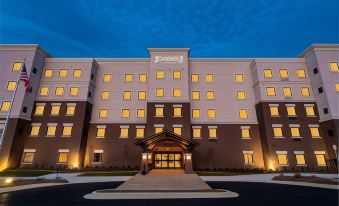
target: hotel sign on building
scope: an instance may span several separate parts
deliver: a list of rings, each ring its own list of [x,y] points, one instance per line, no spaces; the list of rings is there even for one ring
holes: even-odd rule
[[[102,168],[133,168],[148,171],[154,169],[184,169],[188,174],[196,170],[241,169],[285,170],[290,171],[337,171],[336,147],[338,146],[339,94],[339,76],[338,58],[339,48],[337,44],[324,45],[318,44],[311,46],[295,58],[202,58],[190,58],[188,48],[164,49],[147,49],[151,57],[142,59],[92,58],[54,58],[37,45],[0,45],[0,133],[4,132],[6,118],[9,114],[8,122],[0,152],[0,169],[11,168]],[[31,88],[30,92],[27,96],[22,82],[17,85],[17,79],[24,57]],[[16,94],[13,103],[11,98],[16,90]]]

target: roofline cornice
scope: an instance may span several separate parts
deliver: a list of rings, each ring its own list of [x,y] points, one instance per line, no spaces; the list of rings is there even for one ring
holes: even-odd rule
[[[313,44],[311,45],[305,50],[300,54],[299,53],[298,58],[304,58],[309,55],[312,51],[313,50],[324,50],[322,51],[331,50],[338,50],[339,52],[339,44]]]
[[[10,50],[27,51],[31,50],[33,51],[35,50],[44,56],[44,57],[48,58],[53,57],[42,48],[37,44],[0,44],[0,50]]]

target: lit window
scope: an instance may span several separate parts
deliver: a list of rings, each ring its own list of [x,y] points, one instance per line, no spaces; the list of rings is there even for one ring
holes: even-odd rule
[[[240,119],[247,119],[248,117],[247,110],[245,109],[240,109],[239,111],[239,115]]]
[[[214,81],[214,77],[213,74],[206,74],[205,77],[205,81],[208,82],[213,82]]]
[[[314,137],[320,137],[320,135],[319,128],[317,127],[310,127],[311,136]]]
[[[141,100],[145,100],[147,95],[146,91],[138,91],[138,99]]]
[[[199,100],[200,98],[200,92],[198,91],[192,91],[192,99],[195,100]]]
[[[129,118],[130,116],[130,109],[122,109],[122,118]]]
[[[207,90],[206,95],[207,100],[214,100],[215,96],[214,91],[208,91]]]
[[[306,77],[306,73],[304,69],[297,69],[297,77],[300,78],[305,78]]]
[[[69,72],[65,69],[60,69],[59,72],[59,77],[67,77],[68,73]]]
[[[278,154],[278,164],[281,165],[288,165],[288,163],[287,154]]]
[[[181,97],[182,93],[182,90],[180,88],[176,88],[174,89],[173,90],[173,97]]]
[[[123,94],[123,99],[126,100],[131,100],[131,91],[124,91]]]
[[[139,74],[139,82],[147,82],[147,74]]]
[[[107,128],[103,128],[99,127],[101,128],[97,128],[97,132],[96,136],[99,138],[101,138],[105,137],[105,129]]]
[[[157,88],[156,91],[156,96],[159,97],[163,97],[164,95],[164,89],[162,88]]]
[[[282,128],[280,127],[275,127],[273,128],[274,136],[275,137],[283,137]]]
[[[78,96],[79,90],[79,88],[77,87],[71,87],[70,90],[70,95],[73,96]]]
[[[288,97],[292,96],[292,92],[290,87],[283,87],[283,95]]]
[[[45,69],[44,73],[44,77],[45,77],[49,78],[53,76],[53,70],[51,69]]]
[[[0,111],[5,112],[9,111],[11,104],[11,102],[9,101],[3,101],[1,105],[1,107]]]
[[[279,72],[281,78],[288,78],[288,70],[286,69],[280,69]]]
[[[35,111],[35,115],[43,115],[45,106],[43,105],[36,105]]]
[[[16,89],[17,83],[16,81],[9,81],[7,85],[7,91],[14,91]]]
[[[68,159],[68,153],[66,152],[59,152],[58,159],[58,163],[67,163]]]
[[[200,118],[200,109],[192,109],[192,118]]]
[[[136,128],[136,137],[139,138],[143,138],[144,136],[144,128]]]
[[[120,138],[128,138],[128,134],[129,130],[128,128],[120,128]]]
[[[323,154],[316,154],[316,158],[318,166],[326,166],[325,155]]]
[[[292,127],[290,128],[291,132],[291,137],[300,137],[300,132],[298,127]]]
[[[14,62],[12,67],[12,71],[20,71],[22,66],[22,63],[20,62]]]
[[[302,86],[301,91],[302,96],[310,96],[310,91],[308,87],[303,87]]]
[[[181,71],[179,70],[174,70],[173,73],[173,79],[181,79]]]
[[[242,100],[246,99],[246,95],[245,91],[237,91],[237,98],[238,100]]]
[[[160,70],[156,72],[156,79],[164,79],[165,78],[165,74],[164,71]]]
[[[217,129],[215,128],[211,128],[207,129],[209,130],[209,138],[217,138]]]
[[[216,118],[216,110],[214,109],[209,109],[208,108],[207,113],[208,118]]]
[[[58,96],[62,96],[64,93],[64,87],[56,87],[55,91],[55,95]]]
[[[266,90],[267,96],[275,96],[276,95],[275,90],[275,88],[273,87],[267,87]]]
[[[191,77],[191,82],[199,82],[199,74],[192,74]]]
[[[108,91],[102,91],[101,94],[101,99],[104,100],[108,100],[110,96],[110,92]]]
[[[75,105],[67,105],[66,114],[67,115],[74,115],[75,113]]]
[[[73,73],[73,77],[78,78],[80,78],[82,74],[82,70],[80,69],[74,69]]]
[[[244,75],[242,74],[235,74],[235,80],[237,83],[241,83],[244,82]]]
[[[201,138],[201,128],[193,128],[193,138]]]
[[[307,116],[315,116],[315,114],[314,107],[312,106],[305,106],[305,108]]]
[[[40,89],[40,96],[47,96],[49,92],[49,88],[46,86],[42,86]]]
[[[143,109],[137,109],[137,118],[144,118],[145,116],[145,110]]]
[[[126,82],[132,82],[133,80],[133,75],[131,74],[125,74],[125,79],[124,77],[125,81]]]
[[[163,107],[156,107],[156,111],[154,112],[156,112],[155,116],[158,117],[163,117]]]
[[[59,115],[60,109],[60,105],[52,105],[51,110],[51,115]]]
[[[251,153],[243,153],[244,159],[244,164],[253,164],[253,154]]]
[[[56,130],[56,125],[48,125],[47,128],[47,134],[45,135],[50,136],[55,136]]]
[[[332,72],[339,72],[339,69],[338,62],[330,62],[329,65],[331,73]]]
[[[337,83],[336,82],[335,87],[336,92],[339,92],[339,83]]]
[[[287,106],[286,109],[287,107],[287,112],[288,116],[296,116],[296,113],[295,106]]]
[[[30,135],[33,136],[38,136],[39,134],[40,129],[40,125],[32,125]]]
[[[155,127],[155,132],[156,134],[162,132],[163,131],[163,127]]]
[[[305,161],[304,154],[295,154],[297,165],[305,165],[306,164]]]
[[[72,126],[64,125],[63,127],[63,131],[62,135],[65,136],[71,136],[72,134]]]
[[[107,83],[110,82],[111,82],[112,76],[111,74],[104,74],[103,77],[103,82]]]
[[[107,118],[108,114],[108,109],[100,109],[99,112],[99,118]]]
[[[35,152],[24,152],[24,154],[23,161],[21,162],[26,163],[32,163],[34,159]]]
[[[174,127],[173,130],[174,133],[178,135],[181,135],[182,132],[182,128],[180,127]]]
[[[241,130],[242,134],[242,138],[245,139],[250,139],[250,132],[249,128],[242,128]]]
[[[264,69],[263,73],[264,71],[264,77],[267,78],[272,78],[273,74],[272,76],[272,70],[270,69]]]
[[[180,107],[174,107],[173,112],[174,112],[174,116],[177,117],[181,117],[182,115],[182,108]]]
[[[278,106],[270,106],[270,110],[271,116],[279,116],[279,111]]]

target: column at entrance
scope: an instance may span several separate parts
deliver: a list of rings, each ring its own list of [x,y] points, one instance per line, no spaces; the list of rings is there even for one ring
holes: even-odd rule
[[[185,167],[184,167],[186,175],[187,174],[192,174],[194,173],[192,163],[192,153],[185,153]]]

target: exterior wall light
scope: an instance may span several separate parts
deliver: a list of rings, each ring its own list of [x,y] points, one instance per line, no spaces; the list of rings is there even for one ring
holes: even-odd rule
[[[147,153],[143,153],[142,155],[142,159],[145,160],[147,159]]]

